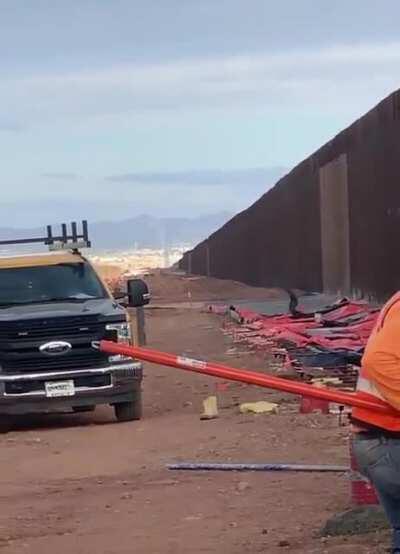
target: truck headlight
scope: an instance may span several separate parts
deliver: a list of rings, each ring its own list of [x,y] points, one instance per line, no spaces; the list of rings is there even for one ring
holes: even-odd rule
[[[106,330],[113,331],[117,333],[118,342],[120,343],[131,344],[131,334],[130,325],[126,322],[122,322],[124,323],[107,324],[106,326]]]
[[[130,325],[126,322],[121,323],[109,324],[106,325],[106,330],[116,332],[117,336],[118,343],[130,345],[132,344],[131,330]],[[130,360],[130,358],[122,355],[110,355],[109,358],[109,362],[113,363],[115,362],[119,362],[123,361]]]

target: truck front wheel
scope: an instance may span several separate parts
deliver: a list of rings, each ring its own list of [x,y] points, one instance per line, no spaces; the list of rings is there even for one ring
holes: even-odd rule
[[[135,395],[135,399],[133,401],[118,403],[114,405],[114,409],[116,418],[119,422],[126,422],[130,421],[139,420],[142,418],[142,396],[140,391]]]

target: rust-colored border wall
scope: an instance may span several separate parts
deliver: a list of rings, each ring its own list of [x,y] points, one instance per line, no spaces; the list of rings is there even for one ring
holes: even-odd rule
[[[295,168],[249,208],[236,216],[219,230],[184,256],[179,265],[188,271],[190,258],[193,273],[237,280],[257,286],[289,286],[312,290],[322,290],[322,260],[319,173],[322,168],[345,153],[348,167],[350,278],[351,291],[383,299],[400,286],[400,90],[386,99],[370,112],[336,137]]]
[[[349,177],[350,241],[352,284],[354,289],[378,298],[384,298],[396,290],[400,289],[400,106],[400,93],[396,92],[353,126],[351,135],[352,139],[349,150],[348,159]]]

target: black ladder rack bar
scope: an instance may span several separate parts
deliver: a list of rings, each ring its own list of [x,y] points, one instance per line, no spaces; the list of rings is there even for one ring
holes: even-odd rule
[[[37,237],[21,239],[0,240],[0,246],[11,245],[38,244],[53,245],[56,243],[63,243],[68,249],[68,243],[77,243],[81,238],[88,247],[91,245],[88,237],[88,224],[85,219],[82,223],[82,233],[78,233],[76,221],[71,223],[71,229],[72,233],[68,234],[67,226],[64,222],[61,227],[62,235],[53,235],[52,225],[47,225],[47,235],[43,237]]]

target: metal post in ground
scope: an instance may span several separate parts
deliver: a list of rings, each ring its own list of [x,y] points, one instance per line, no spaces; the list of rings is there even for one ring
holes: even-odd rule
[[[307,414],[312,413],[318,411],[324,414],[329,414],[329,410],[330,404],[328,401],[302,396],[300,406],[300,414]]]
[[[137,336],[137,340],[138,346],[143,346],[147,344],[146,336],[145,321],[145,316],[144,307],[142,306],[136,308],[136,316]]]

